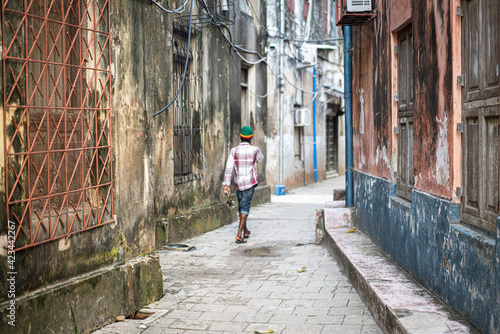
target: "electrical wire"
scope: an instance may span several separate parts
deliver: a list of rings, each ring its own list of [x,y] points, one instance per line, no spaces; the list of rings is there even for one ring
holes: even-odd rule
[[[166,6],[169,8],[167,9],[160,5],[157,1],[153,0],[150,0],[150,1],[162,10],[168,13],[181,13],[185,10],[185,6],[189,0],[184,0],[184,2],[180,7],[176,9],[172,9],[168,3],[168,0],[166,4]]]
[[[186,60],[184,68],[184,72],[183,74],[181,83],[177,92],[173,99],[162,109],[154,114],[152,116],[156,116],[164,111],[175,101],[183,87],[183,85],[185,81],[187,71],[189,60],[189,56],[191,37],[192,19],[193,7],[193,0],[191,0],[190,16],[189,20],[188,37],[188,41],[186,55]]]
[[[204,0],[197,0],[205,9],[210,17],[212,25],[216,26],[226,41],[243,61],[251,65],[255,65],[262,62],[265,63],[273,75],[278,79],[278,76],[267,61],[267,57],[263,57],[256,51],[247,50],[242,47],[233,44],[231,32],[229,28],[225,23],[216,20],[208,8]],[[185,81],[189,59],[189,57],[187,57],[180,86],[176,94],[166,107],[155,113],[153,117],[161,113],[169,107],[177,98],[182,88]],[[286,36],[283,35],[279,36],[274,36],[274,38],[283,39],[284,41],[297,42],[313,42],[317,43],[329,41],[335,41],[343,39],[341,38],[314,40],[304,40],[287,38]],[[313,94],[313,98],[311,102],[306,105],[306,106],[316,99],[319,92],[314,92],[305,90],[295,85],[283,74],[283,78],[294,88],[305,93]],[[183,11],[188,0],[184,1],[183,5],[176,10],[168,10],[163,7],[154,0],[149,0],[167,13],[179,13]],[[191,0],[190,17],[189,22],[188,43],[187,54],[189,54],[190,47],[192,20],[193,0]],[[260,59],[257,61],[250,61],[241,55],[238,50],[248,53],[257,55]],[[259,98],[265,98],[269,94],[262,95],[258,95],[249,90],[251,94]],[[222,30],[221,26],[227,29],[230,36],[229,39]],[[257,15],[251,3],[247,0],[255,15]],[[298,60],[295,55],[292,56],[297,60]],[[263,27],[262,23],[258,20],[262,27]],[[292,53],[291,46],[289,46]],[[267,33],[267,29],[264,29]]]

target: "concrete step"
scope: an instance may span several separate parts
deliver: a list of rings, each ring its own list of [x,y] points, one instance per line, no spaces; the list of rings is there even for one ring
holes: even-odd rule
[[[329,201],[325,202],[325,208],[344,208],[345,206],[345,200],[338,200],[336,201]]]
[[[321,236],[326,247],[342,268],[362,298],[380,327],[386,333],[408,333],[423,334],[446,333],[478,333],[475,329],[443,302],[409,275],[394,261],[374,244],[369,238],[359,231],[352,232],[353,220],[353,215],[347,214],[346,208],[318,210],[317,219],[322,220],[316,222],[316,226],[324,231],[317,231],[317,235]]]

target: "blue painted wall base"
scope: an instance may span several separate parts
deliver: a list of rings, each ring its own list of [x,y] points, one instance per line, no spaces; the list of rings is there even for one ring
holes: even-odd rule
[[[411,203],[396,196],[396,185],[390,181],[357,171],[354,178],[356,221],[356,226],[368,236],[420,282],[459,312],[483,333],[500,333],[500,237],[500,219],[497,220],[497,232],[494,238],[479,233],[461,224],[460,219],[460,205],[419,191],[413,191]]]

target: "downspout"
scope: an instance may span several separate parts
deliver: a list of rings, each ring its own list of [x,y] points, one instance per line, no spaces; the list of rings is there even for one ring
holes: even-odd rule
[[[284,40],[280,37],[279,46],[279,52],[278,57],[279,67],[278,86],[279,98],[278,102],[279,114],[279,134],[280,138],[279,147],[280,152],[279,155],[279,184],[283,186],[283,177],[284,172],[283,159],[284,161],[283,153],[283,120],[284,108],[283,104],[284,92],[283,71],[284,73],[283,64]],[[284,0],[280,0],[279,27],[279,32],[281,37],[284,32],[284,28],[285,24],[284,19]]]
[[[345,85],[344,89],[345,107],[345,119],[346,163],[346,180],[345,184],[346,188],[346,207],[354,207],[354,195],[353,172],[353,135],[352,112],[352,57],[351,34],[351,26],[343,26],[344,44],[344,81]]]
[[[314,154],[314,179],[316,183],[318,181],[317,168],[317,150],[316,123],[316,66],[314,66],[313,69],[313,144],[314,150],[313,148]]]

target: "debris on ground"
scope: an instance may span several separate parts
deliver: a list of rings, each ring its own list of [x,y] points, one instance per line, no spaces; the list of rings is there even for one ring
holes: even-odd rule
[[[122,316],[116,316],[115,319],[116,322],[121,322],[125,321],[125,316],[121,315]]]

